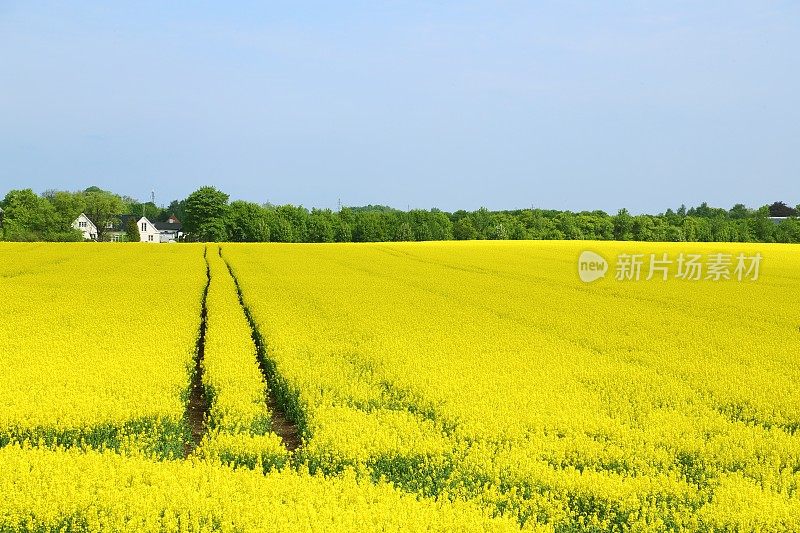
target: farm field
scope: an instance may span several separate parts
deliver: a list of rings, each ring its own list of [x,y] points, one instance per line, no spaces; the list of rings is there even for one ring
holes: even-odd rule
[[[0,445],[15,441],[68,446],[84,444],[99,448],[140,449],[162,457],[182,455],[184,406],[200,321],[201,296],[205,282],[201,246],[152,249],[144,259],[140,251],[131,247],[3,243],[0,247],[0,361]]]
[[[275,530],[310,528],[350,530],[733,531],[800,530],[800,366],[794,348],[800,338],[800,255],[793,245],[738,244],[491,241],[480,242],[319,245],[245,244],[152,246],[128,244],[0,245],[0,489],[0,529]],[[616,279],[613,263],[604,277],[588,284],[578,278],[578,256],[588,249],[613,262],[638,254],[671,260],[653,279]],[[727,278],[707,269],[699,279],[678,279],[678,257],[696,254],[711,262],[718,253],[731,255]],[[762,258],[759,272],[735,272],[737,255]]]

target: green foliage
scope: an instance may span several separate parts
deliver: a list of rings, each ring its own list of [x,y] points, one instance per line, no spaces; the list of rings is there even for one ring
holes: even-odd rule
[[[301,206],[285,205],[276,208],[276,215],[286,221],[291,228],[291,240],[281,242],[308,242],[308,225],[309,211]]]
[[[453,235],[456,240],[473,240],[478,238],[478,234],[469,216],[465,216],[457,220],[453,225]]]
[[[334,238],[335,242],[352,242],[352,232],[351,225],[340,217],[338,217],[334,223]]]
[[[71,220],[67,221],[64,214],[59,213],[51,202],[37,195],[30,189],[8,191],[0,206],[3,210],[3,225],[2,232],[3,240],[14,241],[78,241],[82,239],[80,232],[71,227]]]
[[[308,219],[307,227],[308,231],[308,238],[310,242],[335,242],[335,226],[336,218],[333,212],[329,210],[313,210]]]
[[[229,209],[228,202],[229,196],[213,187],[207,186],[199,189],[188,196],[185,203],[185,210],[183,222],[184,229],[191,239],[206,242],[218,242],[227,240],[225,218]]]
[[[533,239],[556,240],[621,240],[691,242],[799,242],[797,210],[780,201],[753,210],[740,203],[728,209],[712,207],[706,203],[690,208],[683,205],[657,215],[645,214],[634,215],[622,208],[614,216],[599,210],[578,212],[536,209],[493,211],[483,208],[470,212],[463,210],[448,214],[437,209],[402,211],[385,206],[344,207],[337,212],[326,209],[312,209],[291,205],[261,205],[244,201],[227,202],[229,196],[213,187],[202,187],[183,200],[175,200],[165,209],[91,187],[81,192],[47,191],[40,197],[31,191],[10,191],[0,206],[7,210],[1,236],[6,240],[80,240],[80,233],[72,228],[73,221],[82,211],[96,224],[101,241],[108,223],[121,213],[128,212],[138,216],[143,209],[150,220],[164,221],[173,213],[182,221],[188,240],[248,242],[352,242]]]
[[[121,197],[115,194],[101,190],[96,187],[92,187],[83,192],[83,198],[85,202],[85,208],[84,212],[97,228],[97,239],[100,241],[106,240],[107,229],[109,225],[116,221],[118,215],[122,213],[124,209],[124,204]]]
[[[179,220],[183,221],[185,217],[185,200],[173,200],[169,205],[165,211],[166,217],[163,221],[171,215],[175,215]]]
[[[289,220],[286,219],[285,216],[273,209],[269,209],[266,211],[269,228],[270,238],[271,242],[282,242],[286,243],[293,242],[294,236],[293,228]]]
[[[227,212],[225,216],[225,226],[228,240],[235,242],[265,242],[270,240],[270,229],[267,215],[262,207],[254,203],[243,201],[235,201],[230,204]]]
[[[613,225],[614,239],[622,241],[627,240],[633,240],[633,227],[634,223],[633,218],[626,209],[620,209],[615,217],[614,216]]]
[[[158,207],[151,202],[142,203],[137,201],[133,201],[131,202],[126,202],[123,209],[125,213],[132,214],[138,217],[144,216],[151,221],[165,221],[169,216],[168,210]]]
[[[137,219],[132,217],[128,219],[125,227],[126,239],[127,242],[139,242],[141,239],[141,235],[138,228]]]
[[[75,193],[63,191],[49,191],[41,195],[52,204],[59,218],[59,222],[62,228],[69,228],[78,216],[86,210],[86,201],[83,193]]]
[[[796,209],[789,206],[783,202],[777,201],[779,202],[775,202],[769,206],[769,216],[774,217],[794,217],[798,215],[798,213]]]
[[[397,227],[395,235],[393,239],[395,241],[414,241],[414,235],[412,231],[411,225],[407,222],[401,222]]]
[[[375,211],[364,211],[355,213],[355,218],[353,228],[353,241],[358,242],[379,242],[391,240],[386,222],[387,218],[379,212]]]

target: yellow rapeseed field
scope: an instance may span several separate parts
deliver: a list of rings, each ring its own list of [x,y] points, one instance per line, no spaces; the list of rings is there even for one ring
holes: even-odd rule
[[[604,242],[472,242],[453,243],[144,245],[130,244],[0,244],[0,530],[287,531],[305,530],[456,531],[800,531],[800,363],[793,352],[800,337],[800,255],[792,245]],[[207,412],[202,440],[187,458],[189,390],[198,355]],[[298,426],[303,445],[289,453],[273,430],[267,394],[277,397],[280,411]]]
[[[334,474],[348,466],[375,478],[383,477],[417,494],[478,501],[525,524],[542,523],[561,529],[800,529],[800,434],[800,365],[795,353],[800,317],[795,301],[800,287],[800,254],[789,245],[543,242],[469,242],[356,245],[223,245],[223,254],[230,262],[290,398],[294,397],[308,443],[301,451],[311,468]],[[590,284],[578,278],[578,256],[588,249],[609,260],[607,276]],[[686,262],[695,255],[706,265],[698,280],[686,273]],[[632,256],[645,262],[638,280],[621,266]],[[647,280],[650,254],[666,269]],[[748,268],[736,272],[739,253]],[[757,273],[750,268],[755,256],[761,257]]]
[[[155,462],[139,457],[125,457],[110,453],[40,450],[9,447],[0,450],[0,531],[144,531],[178,533],[183,532],[296,532],[300,531],[369,532],[466,532],[470,531],[507,532],[518,530],[514,522],[489,518],[473,506],[429,501],[419,501],[386,485],[359,481],[351,474],[330,480],[289,469],[268,474],[244,469],[236,472],[196,460]]]
[[[279,437],[271,431],[271,423],[266,401],[266,384],[258,365],[256,347],[251,336],[251,330],[239,301],[234,282],[215,245],[209,245],[206,255],[209,266],[210,282],[206,300],[207,320],[203,362],[203,381],[210,410],[208,424],[209,430],[203,439],[198,454],[205,458],[217,460],[225,464],[257,466],[267,469],[285,464],[288,454]]]
[[[206,281],[202,246],[164,247],[149,246],[133,247],[117,244],[0,244],[0,446],[12,442],[39,442],[51,444],[140,449],[164,456],[182,454],[184,405],[200,319],[201,294]]]

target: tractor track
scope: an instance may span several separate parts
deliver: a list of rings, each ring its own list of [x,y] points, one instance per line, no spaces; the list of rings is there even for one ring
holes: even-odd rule
[[[187,457],[194,451],[201,441],[207,430],[207,422],[210,410],[203,383],[203,364],[207,323],[207,297],[211,281],[210,268],[207,257],[207,247],[205,247],[203,256],[206,263],[206,275],[207,279],[201,302],[201,321],[196,346],[194,362],[189,391],[189,396],[186,411],[186,417],[190,432],[190,439],[184,443],[184,456]]]

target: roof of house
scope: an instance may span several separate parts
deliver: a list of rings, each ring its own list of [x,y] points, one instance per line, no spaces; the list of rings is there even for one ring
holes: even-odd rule
[[[778,224],[791,217],[769,217],[769,218],[773,223]]]
[[[137,223],[137,230],[139,221],[143,218],[158,231],[181,231],[183,225],[179,223],[159,222],[153,222],[146,218],[138,215],[125,214],[117,216],[109,230],[113,232],[125,232],[127,224],[132,220]]]
[[[83,219],[85,221],[92,225],[90,226],[96,227],[94,223],[85,213],[81,213],[75,220],[73,224],[77,223]],[[0,211],[2,211],[1,208]]]
[[[125,214],[127,215],[119,215],[112,224],[110,230],[115,231],[124,232],[128,223],[131,219],[137,222],[142,217],[138,217],[135,215]]]
[[[180,231],[182,228],[182,224],[178,223],[162,222],[155,222],[153,224],[157,230],[162,231]]]

